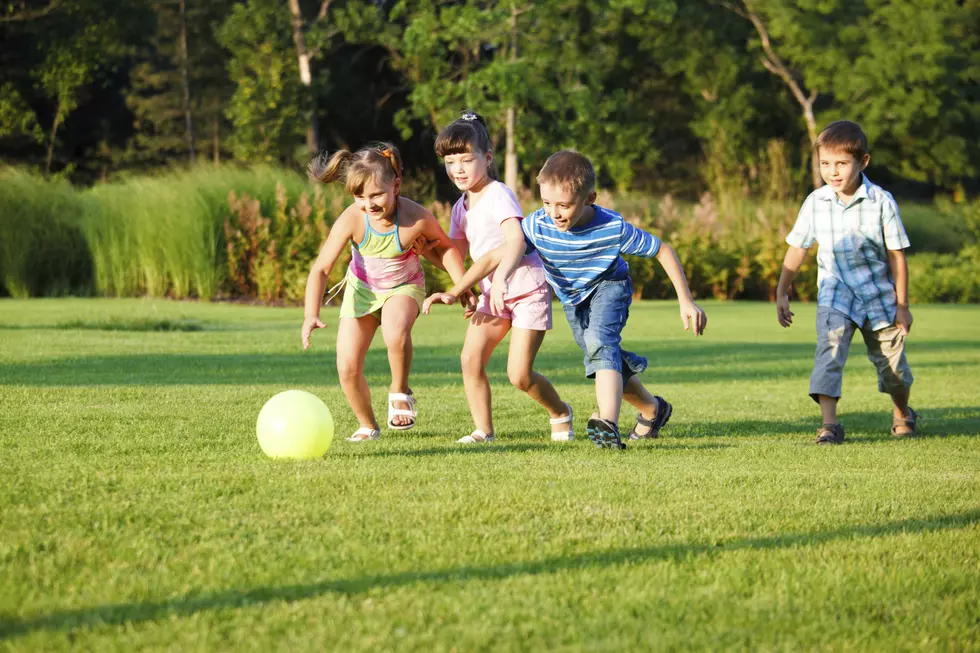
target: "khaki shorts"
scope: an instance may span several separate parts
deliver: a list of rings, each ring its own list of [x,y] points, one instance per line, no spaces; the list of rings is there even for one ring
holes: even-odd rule
[[[818,340],[810,384],[810,396],[817,402],[816,394],[839,398],[842,390],[842,372],[847,359],[849,347],[855,330],[860,330],[867,345],[867,355],[876,368],[878,376],[878,388],[880,392],[889,394],[910,387],[913,382],[913,377],[904,352],[905,337],[897,326],[893,325],[874,332],[867,323],[860,327],[845,314],[828,307],[817,307],[817,328]]]

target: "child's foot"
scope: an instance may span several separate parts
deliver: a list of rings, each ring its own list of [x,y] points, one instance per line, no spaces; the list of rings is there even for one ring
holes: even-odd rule
[[[659,396],[654,397],[654,410],[651,416],[644,416],[642,412],[637,414],[636,418],[636,422],[629,436],[629,440],[654,439],[658,437],[660,429],[667,424],[672,414],[672,405]]]
[[[362,427],[355,431],[350,437],[346,438],[346,441],[351,442],[361,442],[371,440],[376,440],[380,439],[380,431],[376,429],[368,427]]]
[[[893,423],[891,429],[891,434],[895,437],[913,437],[916,433],[917,420],[919,416],[910,406],[906,417],[893,417]]]
[[[838,423],[833,424],[824,424],[818,429],[815,444],[843,444],[845,435],[843,426]]]
[[[488,434],[479,429],[475,429],[470,435],[462,437],[455,442],[465,444],[488,444],[494,442],[495,438],[492,433]]]
[[[607,420],[596,417],[592,417],[588,422],[587,431],[592,442],[599,448],[625,449],[626,445],[622,441],[618,430],[618,426]]]
[[[551,439],[559,442],[570,441],[574,440],[573,421],[573,411],[570,405],[566,403],[567,412],[561,417],[549,419],[552,428]]]
[[[388,396],[388,415],[387,424],[389,428],[396,430],[407,430],[414,427],[417,418],[416,401],[412,393],[398,393],[390,392]]]

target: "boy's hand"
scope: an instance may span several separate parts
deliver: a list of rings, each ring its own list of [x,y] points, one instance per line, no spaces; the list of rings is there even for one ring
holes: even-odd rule
[[[476,295],[471,290],[467,290],[459,295],[459,301],[464,310],[464,319],[469,319],[475,313],[478,302]]]
[[[777,317],[779,324],[783,327],[789,327],[792,323],[792,318],[794,314],[790,309],[790,303],[788,294],[782,294],[777,297]]]
[[[458,300],[457,296],[447,292],[443,292],[439,293],[434,293],[424,300],[422,312],[425,314],[429,313],[433,303],[437,302],[441,302],[445,304],[453,304]]]
[[[692,330],[695,336],[703,335],[707,320],[705,312],[693,301],[684,300],[680,302],[680,312],[682,323],[685,330]]]
[[[313,331],[319,328],[325,328],[326,324],[318,317],[305,317],[302,329],[302,341],[303,349],[305,350],[309,348],[311,343],[310,339]]]
[[[895,323],[906,337],[908,336],[913,322],[913,317],[908,306],[903,306],[899,305],[896,312]]]

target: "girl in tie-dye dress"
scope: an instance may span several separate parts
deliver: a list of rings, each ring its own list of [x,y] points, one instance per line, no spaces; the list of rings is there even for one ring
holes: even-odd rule
[[[387,142],[351,153],[346,151],[316,158],[309,166],[310,176],[325,183],[342,180],[356,201],[337,218],[307,280],[302,341],[304,349],[309,348],[312,331],[326,326],[319,316],[328,277],[343,249],[350,243],[353,255],[343,282],[344,292],[337,338],[337,365],[340,383],[360,426],[347,441],[377,440],[381,432],[370,403],[370,392],[363,371],[368,347],[380,325],[386,346],[392,377],[388,398],[388,427],[397,430],[412,429],[417,419],[416,400],[408,384],[412,355],[411,331],[424,300],[424,278],[418,251],[440,268],[447,270],[455,282],[465,271],[461,257],[432,214],[419,204],[400,196],[401,162],[397,149]]]

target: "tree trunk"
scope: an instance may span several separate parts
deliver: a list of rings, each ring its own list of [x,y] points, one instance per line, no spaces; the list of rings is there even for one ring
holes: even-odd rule
[[[309,52],[305,41],[304,26],[299,0],[289,0],[289,8],[292,16],[293,38],[295,45],[301,82],[306,89],[306,98],[308,106],[307,147],[311,154],[315,154],[319,149],[319,143],[316,104],[316,99],[313,86]]]
[[[189,66],[187,44],[187,25],[185,0],[179,0],[179,41],[180,63],[183,92],[183,99],[186,128],[185,133],[189,162],[194,164],[195,158],[194,134],[191,110],[191,99],[189,79]]]
[[[213,159],[213,163],[216,168],[220,165],[220,119],[216,116],[213,120],[212,137]]]
[[[820,188],[823,184],[822,178],[819,165],[819,157],[815,147],[817,136],[817,132],[815,119],[813,111],[813,101],[809,100],[803,106],[803,111],[811,147],[811,165],[812,181],[814,189]]]
[[[60,124],[62,109],[62,103],[60,97],[59,98],[56,106],[56,110],[52,125],[46,157],[45,170],[46,175],[50,173],[53,157],[53,152],[57,130]]]
[[[505,167],[505,184],[517,194],[519,187],[518,164],[516,152],[516,107],[512,105],[506,108],[506,125],[505,130],[506,144]],[[509,24],[511,30],[510,59],[512,63],[517,61],[518,36],[517,25],[517,18],[518,14],[516,8],[512,6]]]

